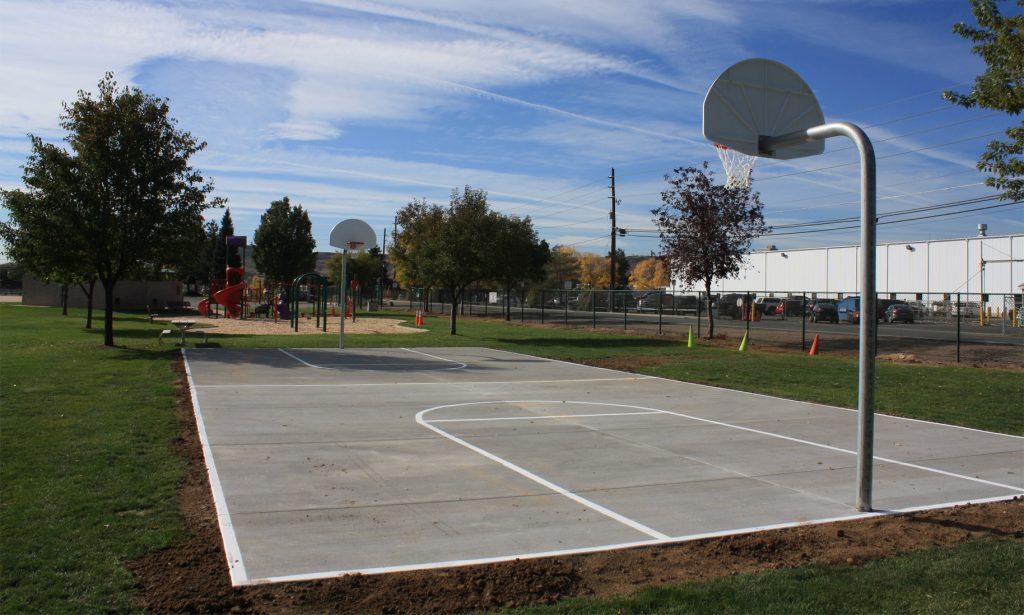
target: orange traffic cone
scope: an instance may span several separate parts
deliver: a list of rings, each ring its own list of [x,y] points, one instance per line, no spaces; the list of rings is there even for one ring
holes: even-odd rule
[[[336,317],[337,315],[335,306],[332,305],[331,311],[331,315],[332,317]]]
[[[819,335],[816,334],[811,347],[809,354],[811,356],[817,356],[819,352]]]
[[[421,311],[417,311],[416,314],[415,319],[415,323],[418,327],[423,325],[423,319]]]

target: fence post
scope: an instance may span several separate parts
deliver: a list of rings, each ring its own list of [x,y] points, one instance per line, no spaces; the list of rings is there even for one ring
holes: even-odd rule
[[[702,321],[701,313],[702,303],[707,299],[702,296],[703,295],[703,291],[698,291],[697,298],[697,336],[699,340],[701,336],[701,319]]]
[[[960,359],[961,327],[960,323],[962,310],[961,303],[961,297],[960,293],[957,293],[957,299],[956,303],[957,307],[956,350],[956,362],[959,363]]]
[[[802,295],[801,306],[802,340],[801,344],[801,348],[802,352],[806,352],[806,304],[807,300],[806,295],[806,291]]]
[[[592,307],[592,328],[596,330],[596,294],[592,289],[589,293],[589,297]]]
[[[664,291],[659,291],[658,298],[658,334],[661,335],[662,333],[662,306],[664,294]]]
[[[546,291],[542,289],[540,297],[541,309],[541,323],[544,324],[545,322],[545,303],[546,303],[545,299]]]
[[[621,291],[623,300],[623,313],[624,317],[623,318],[624,330],[628,330],[628,312],[627,297],[626,293],[629,291]]]
[[[568,325],[568,290],[561,290],[562,294],[564,317],[564,324]]]

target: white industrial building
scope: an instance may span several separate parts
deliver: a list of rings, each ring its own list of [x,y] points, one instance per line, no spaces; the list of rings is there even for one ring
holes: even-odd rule
[[[985,236],[981,225],[979,236],[956,239],[884,243],[876,246],[877,286],[878,295],[902,299],[920,295],[961,295],[964,300],[984,300],[982,294],[1006,295],[1021,294],[1024,281],[1024,235]],[[738,277],[714,281],[713,292],[750,292],[762,295],[815,294],[822,298],[859,294],[858,274],[860,246],[844,246],[786,250],[770,249],[749,254]],[[675,290],[683,290],[677,280]]]

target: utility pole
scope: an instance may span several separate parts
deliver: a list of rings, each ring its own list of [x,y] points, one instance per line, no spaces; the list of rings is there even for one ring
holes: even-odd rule
[[[615,170],[611,167],[611,174],[608,178],[612,181],[610,185],[611,191],[611,210],[610,214],[611,226],[611,231],[610,274],[610,289],[615,291],[616,287],[615,267],[616,247],[616,237],[617,233],[616,222],[616,206],[617,202],[615,188]]]

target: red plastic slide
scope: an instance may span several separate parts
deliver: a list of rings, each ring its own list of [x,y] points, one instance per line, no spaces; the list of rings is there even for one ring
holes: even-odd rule
[[[197,310],[201,316],[207,316],[209,311],[209,299],[202,299],[197,306]]]
[[[238,318],[241,312],[240,305],[242,294],[247,284],[243,282],[237,284],[231,285],[217,292],[213,296],[213,300],[226,308],[227,316],[231,318]]]

